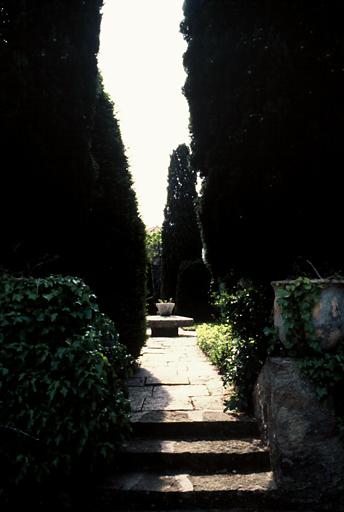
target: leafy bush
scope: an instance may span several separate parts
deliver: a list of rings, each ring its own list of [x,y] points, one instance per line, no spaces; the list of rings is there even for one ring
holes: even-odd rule
[[[148,262],[152,263],[155,258],[161,258],[162,244],[162,236],[160,227],[157,227],[146,230],[146,246],[147,256]]]
[[[226,324],[201,324],[197,326],[197,334],[198,344],[203,351],[207,354],[213,364],[217,366],[222,374],[226,373],[227,363],[227,359],[230,357],[232,349],[232,330],[230,325]]]
[[[225,402],[225,409],[245,411],[250,409],[253,386],[262,363],[259,354],[258,345],[252,338],[244,340],[233,336],[233,328],[227,323],[222,324],[202,324],[197,327],[197,331],[198,343],[201,349],[207,354],[210,359],[218,368],[222,377],[225,386],[230,385],[234,386],[233,393],[229,400]]]
[[[148,314],[156,314],[156,308],[155,304],[161,295],[161,254],[162,250],[161,229],[160,227],[146,229],[146,241],[147,263],[147,291],[146,308]]]
[[[217,308],[219,317],[222,322],[229,322],[233,328],[233,335],[244,339],[251,338],[264,341],[264,328],[270,323],[271,317],[271,311],[273,300],[273,288],[268,284],[241,279],[234,285],[230,285],[225,282],[220,284],[220,292],[212,294],[215,307]]]
[[[91,472],[114,457],[116,445],[128,431],[130,407],[126,395],[124,380],[129,373],[131,358],[120,343],[113,323],[99,311],[95,297],[87,286],[78,278],[53,276],[43,279],[5,277],[0,280],[0,423],[3,427],[1,436],[6,445],[0,447],[0,452],[6,463],[6,479],[10,482],[41,482],[54,475],[66,476],[82,471]],[[7,444],[6,433],[14,433],[18,430],[25,432],[14,442]]]
[[[230,292],[224,283],[218,293],[213,294],[214,305],[217,307],[220,324],[209,325],[204,336],[202,329],[197,331],[201,348],[209,355],[211,359],[219,368],[223,376],[224,384],[234,384],[234,392],[232,396],[226,403],[226,409],[236,409],[249,412],[252,404],[252,391],[260,370],[266,358],[269,343],[264,335],[264,327],[270,322],[271,308],[271,292],[262,285],[248,281],[241,280]]]

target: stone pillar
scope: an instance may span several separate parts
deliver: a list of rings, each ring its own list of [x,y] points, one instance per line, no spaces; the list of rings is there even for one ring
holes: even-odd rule
[[[280,489],[297,498],[310,496],[315,499],[322,500],[325,496],[334,495],[344,490],[344,449],[343,442],[338,435],[334,413],[330,403],[320,402],[316,396],[311,382],[302,375],[295,361],[291,358],[274,357],[268,358],[258,378],[254,393],[255,412],[263,437],[269,446],[272,467],[276,483]]]

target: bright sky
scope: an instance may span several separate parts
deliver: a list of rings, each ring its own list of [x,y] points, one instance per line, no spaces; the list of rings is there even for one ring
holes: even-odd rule
[[[101,44],[98,58],[99,66],[103,76],[105,87],[115,104],[115,111],[120,124],[122,136],[134,182],[142,218],[148,228],[161,224],[163,219],[163,211],[166,201],[167,175],[171,152],[181,143],[189,144],[189,114],[187,102],[181,91],[186,77],[182,62],[182,56],[187,47],[179,31],[179,25],[183,17],[182,8],[183,0],[107,0],[104,2],[101,35]]]

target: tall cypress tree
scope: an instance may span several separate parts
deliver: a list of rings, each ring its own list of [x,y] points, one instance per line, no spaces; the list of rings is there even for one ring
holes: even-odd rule
[[[344,111],[342,97],[344,83],[342,29],[342,2],[317,0],[311,3],[304,0],[261,1],[257,0],[186,0],[184,4],[184,19],[182,31],[188,43],[184,62],[188,75],[184,90],[190,106],[193,166],[205,177],[200,215],[207,256],[214,275],[222,277],[229,273],[268,280],[284,278],[293,272],[294,264],[302,260],[306,270],[308,259],[322,272],[344,269],[340,252],[328,248],[338,236],[343,217],[340,187],[336,187],[339,172],[338,163],[343,160],[342,127]]]
[[[75,272],[79,264],[81,243],[86,230],[85,223],[94,168],[90,147],[90,136],[96,99],[97,62],[96,55],[98,50],[102,0],[64,2],[60,0],[2,0],[0,14],[1,35],[0,54],[2,66],[0,77],[0,111],[2,132],[1,143],[2,164],[1,169],[0,215],[2,244],[1,263],[9,269],[25,270],[46,258],[57,263],[44,269]]]
[[[164,211],[164,220],[162,228],[162,297],[167,298],[176,298],[176,291],[178,272],[181,263],[187,260],[191,261],[201,258],[202,246],[196,212],[196,202],[197,198],[196,185],[197,176],[190,164],[190,156],[188,147],[184,143],[172,152],[168,173],[167,201]]]
[[[95,291],[104,310],[114,321],[119,332],[121,341],[126,344],[134,356],[138,355],[146,335],[145,320],[146,256],[145,247],[145,229],[142,221],[139,217],[136,198],[132,185],[132,181],[118,123],[113,112],[113,103],[105,92],[100,81],[92,140],[92,152],[97,166],[97,170],[93,187],[89,223],[89,243],[87,251],[85,274],[89,283]]]
[[[61,0],[2,0],[0,4],[0,56],[3,70],[0,75],[1,157],[0,218],[1,235],[0,266],[10,271],[40,275],[53,272],[78,274],[93,286],[105,311],[114,319],[122,339],[136,356],[145,336],[145,264],[144,227],[138,216],[137,207],[117,122],[113,117],[113,107],[98,82],[97,55],[98,50],[102,0],[75,0],[68,2]]]

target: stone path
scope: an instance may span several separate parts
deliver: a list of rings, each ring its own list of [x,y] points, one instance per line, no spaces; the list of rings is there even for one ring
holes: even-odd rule
[[[137,421],[150,411],[212,411],[223,412],[224,390],[221,379],[215,368],[197,346],[195,332],[181,331],[184,335],[177,338],[149,338],[142,352],[139,362],[141,366],[135,377],[129,380],[129,390],[133,413],[133,420]]]
[[[96,510],[116,510],[127,511],[142,510],[209,511],[219,509],[235,512],[273,510],[287,510],[276,489],[270,469],[268,452],[260,440],[256,423],[252,418],[223,412],[224,389],[218,372],[198,347],[194,333],[180,330],[180,336],[173,338],[149,338],[141,353],[140,366],[135,376],[128,381],[132,410],[133,439],[123,446],[118,470],[101,485],[101,499]]]

